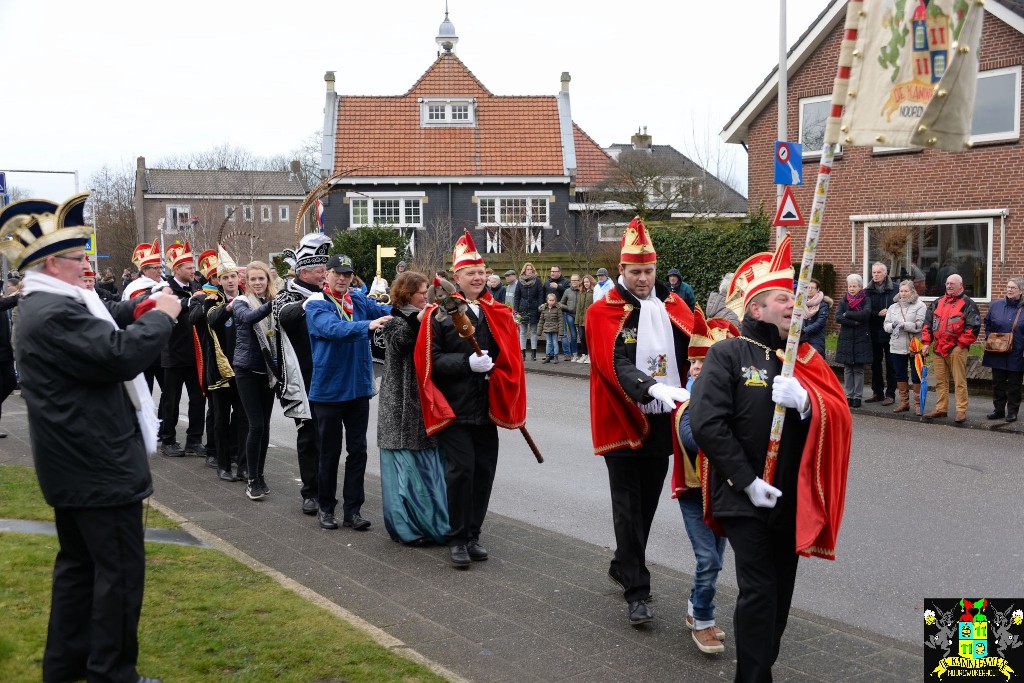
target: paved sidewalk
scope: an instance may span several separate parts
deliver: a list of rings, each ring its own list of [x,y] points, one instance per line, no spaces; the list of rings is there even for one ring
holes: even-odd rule
[[[393,636],[426,657],[470,681],[693,681],[732,680],[735,653],[731,637],[735,592],[724,588],[718,594],[719,625],[729,634],[724,655],[706,656],[696,650],[684,625],[690,575],[652,565],[655,623],[636,629],[626,623],[626,604],[605,575],[611,555],[609,550],[495,514],[489,514],[483,538],[492,558],[461,572],[451,567],[443,547],[405,547],[390,541],[382,525],[378,478],[367,475],[364,514],[375,523],[369,532],[321,531],[314,517],[300,514],[295,450],[276,446],[269,451],[266,477],[274,493],[259,503],[247,500],[241,483],[222,483],[200,458],[152,458],[157,500],[186,519]],[[922,672],[922,655],[918,648],[795,609],[791,614],[775,676],[777,681],[916,681]],[[16,394],[5,403],[3,427],[11,436],[0,441],[0,463],[31,465],[24,406]]]

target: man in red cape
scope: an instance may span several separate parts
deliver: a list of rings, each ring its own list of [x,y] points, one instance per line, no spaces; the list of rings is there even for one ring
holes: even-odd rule
[[[468,231],[456,244],[453,256],[454,281],[461,291],[450,294],[461,301],[474,328],[473,335],[484,355],[476,354],[470,341],[461,337],[449,315],[438,321],[436,303],[427,307],[423,317],[430,322],[420,326],[414,354],[424,424],[428,434],[436,436],[447,458],[446,479],[450,528],[445,538],[451,561],[456,567],[465,568],[473,561],[487,560],[488,553],[479,539],[496,471],[498,452],[497,426],[515,430],[525,424],[526,396],[524,366],[518,348],[518,330],[510,309],[501,302],[495,302],[487,290],[484,263]]]
[[[777,658],[790,607],[799,555],[833,558],[844,505],[852,421],[842,388],[824,359],[806,343],[800,345],[793,378],[782,377],[783,353],[794,307],[792,262],[788,235],[781,240],[775,253],[756,254],[738,267],[727,295],[727,305],[741,316],[740,337],[721,341],[708,350],[700,377],[694,382],[690,411],[694,438],[707,460],[702,464],[706,519],[710,527],[725,533],[734,552],[739,590],[734,621],[737,656],[736,681],[771,681],[771,668]],[[775,402],[787,408],[773,484],[762,480]]]
[[[657,256],[642,220],[635,218],[624,231],[620,254],[619,283],[588,309],[586,332],[592,367],[590,385],[592,438],[595,453],[603,456],[608,470],[616,548],[608,573],[610,581],[621,587],[628,606],[628,622],[634,626],[652,621],[653,615],[647,602],[650,596],[650,574],[645,564],[646,544],[673,452],[671,414],[677,403],[686,401],[687,348],[693,324],[693,313],[679,296],[672,293],[655,277]]]

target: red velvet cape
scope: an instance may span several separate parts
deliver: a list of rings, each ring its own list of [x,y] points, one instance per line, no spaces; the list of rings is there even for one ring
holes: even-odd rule
[[[487,325],[501,352],[495,360],[488,382],[489,418],[495,425],[508,429],[517,429],[525,424],[526,404],[525,373],[521,354],[515,352],[519,350],[518,327],[513,318],[511,309],[503,304],[496,304],[486,288],[478,301],[486,319]],[[437,388],[432,379],[432,344],[433,328],[431,324],[437,305],[433,303],[427,307],[418,335],[414,352],[414,360],[424,423],[428,435],[434,435],[454,421],[455,415],[443,393]]]
[[[804,556],[815,556],[834,561],[837,537],[843,516],[852,433],[852,419],[843,388],[824,358],[805,342],[800,345],[793,375],[808,392],[812,409],[807,440],[805,444],[798,476],[795,552]],[[705,521],[714,532],[725,536],[711,509],[709,490],[709,464],[701,451],[698,456],[704,497]],[[781,359],[783,351],[776,351]]]
[[[614,345],[634,307],[624,300],[616,288],[612,288],[605,296],[588,308],[586,321],[587,347],[592,367],[590,375],[591,426],[594,451],[598,455],[625,448],[636,449],[641,447],[649,431],[649,421],[637,403],[627,395],[619,384],[613,366]],[[693,326],[693,313],[684,301],[674,293],[670,293],[664,303],[673,327],[691,337]],[[676,362],[681,374],[685,371],[687,358],[677,358]],[[681,386],[685,386],[685,377],[681,377]]]

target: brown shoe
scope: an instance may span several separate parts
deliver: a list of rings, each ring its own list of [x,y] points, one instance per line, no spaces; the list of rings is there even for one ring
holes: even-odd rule
[[[933,410],[931,413],[927,413],[923,416],[925,419],[929,419],[946,418],[948,412],[944,411]]]
[[[966,418],[966,412],[958,411],[955,416],[954,420],[957,424],[965,422]]]
[[[724,652],[724,646],[720,640],[715,636],[715,627],[710,627],[700,630],[693,630],[690,635],[698,648],[703,652],[709,654],[716,654]]]
[[[726,638],[726,633],[715,625],[715,635],[719,641],[724,641]],[[686,620],[686,625],[688,629],[693,630],[694,628],[694,621],[693,616],[687,615]]]
[[[887,406],[891,405],[895,402],[893,397],[886,396],[882,401],[881,403],[883,406]]]

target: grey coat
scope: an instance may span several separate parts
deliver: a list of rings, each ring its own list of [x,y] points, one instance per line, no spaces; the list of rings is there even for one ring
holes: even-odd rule
[[[386,351],[382,380],[380,385],[377,427],[377,440],[379,448],[391,450],[421,450],[434,447],[437,441],[426,434],[423,421],[413,355],[420,324],[415,314],[405,314],[396,308],[392,310],[394,317],[383,326],[382,330]]]
[[[891,353],[901,355],[909,354],[909,346],[911,337],[921,338],[927,306],[919,299],[912,303],[897,301],[889,305],[883,327],[886,333],[890,335],[889,345]],[[909,330],[905,323],[911,323]]]

